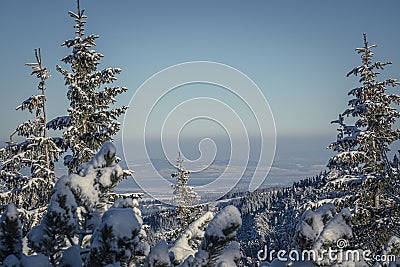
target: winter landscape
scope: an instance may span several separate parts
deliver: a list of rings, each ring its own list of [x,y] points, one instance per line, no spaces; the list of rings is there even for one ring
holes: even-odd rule
[[[189,3],[184,1],[161,2],[72,0],[63,1],[18,1],[2,3],[1,77],[3,82],[0,160],[0,265],[9,267],[48,266],[145,266],[149,267],[240,266],[400,266],[400,108],[400,66],[397,1],[324,2],[320,1],[274,3],[270,1],[229,1]]]

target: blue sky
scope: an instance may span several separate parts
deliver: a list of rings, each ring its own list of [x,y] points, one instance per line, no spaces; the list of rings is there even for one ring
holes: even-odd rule
[[[400,17],[398,13],[400,1],[322,1],[318,0],[294,1],[175,1],[81,0],[81,6],[87,9],[88,20],[86,32],[100,35],[96,50],[104,54],[101,67],[116,66],[123,70],[116,84],[129,87],[128,93],[119,99],[121,104],[127,104],[137,88],[153,74],[169,66],[184,62],[197,60],[214,61],[230,65],[246,74],[259,86],[269,103],[275,118],[278,137],[278,153],[290,157],[294,139],[299,138],[309,145],[303,148],[304,158],[312,151],[322,151],[335,136],[335,127],[328,124],[345,108],[348,98],[346,92],[357,85],[357,79],[344,77],[346,73],[361,61],[353,49],[362,45],[362,33],[366,32],[371,43],[379,45],[375,51],[377,60],[390,60],[394,62],[384,74],[394,78],[400,77]],[[0,44],[0,73],[2,96],[0,100],[1,118],[0,140],[4,141],[15,126],[29,116],[13,110],[20,102],[35,92],[36,80],[29,76],[29,69],[23,64],[34,60],[33,49],[39,46],[42,50],[44,64],[52,70],[53,78],[49,80],[47,93],[49,118],[64,113],[67,107],[66,88],[61,77],[55,70],[55,66],[69,51],[60,45],[64,40],[73,37],[73,21],[67,14],[68,10],[75,10],[75,1],[27,0],[1,1],[0,27],[2,36]],[[316,164],[328,161],[319,156]]]

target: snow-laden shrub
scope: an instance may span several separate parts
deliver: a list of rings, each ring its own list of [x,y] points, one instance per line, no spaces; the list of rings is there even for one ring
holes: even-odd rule
[[[183,262],[187,257],[192,256],[196,253],[204,237],[205,229],[210,222],[214,216],[211,212],[207,212],[201,217],[189,225],[188,227],[175,242],[173,246],[169,250],[172,259],[174,264],[177,265]]]
[[[113,264],[120,263],[129,264],[135,261],[136,251],[139,246],[140,240],[140,234],[142,223],[141,218],[136,215],[132,209],[128,208],[111,208],[103,215],[101,224],[96,229],[91,239],[90,252],[88,260],[88,266],[104,266],[108,264]]]
[[[235,241],[236,235],[236,230],[241,226],[242,222],[241,215],[237,208],[233,206],[227,206],[218,213],[206,228],[203,240],[199,249],[194,256],[190,256],[180,265],[185,267],[200,266],[221,266],[232,267],[237,266],[238,261],[240,260],[241,254],[239,244]]]

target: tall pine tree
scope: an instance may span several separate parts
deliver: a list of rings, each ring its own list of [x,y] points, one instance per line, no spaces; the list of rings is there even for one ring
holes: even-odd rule
[[[8,203],[13,202],[21,210],[23,219],[25,232],[34,224],[50,200],[52,188],[55,180],[54,167],[54,162],[60,158],[61,151],[56,144],[57,139],[47,136],[46,129],[46,99],[45,95],[46,85],[46,80],[50,77],[49,72],[42,62],[40,49],[35,50],[36,62],[25,64],[33,68],[31,75],[35,75],[39,79],[39,83],[37,87],[39,94],[31,96],[15,109],[27,111],[34,115],[34,119],[21,123],[10,136],[10,140],[4,148],[0,149],[1,170],[0,171],[0,182],[1,186],[0,197],[1,208],[3,211]],[[20,142],[14,140],[15,136],[19,136]]]
[[[388,87],[394,87],[400,83],[396,80],[388,78],[382,81],[378,81],[379,70],[383,70],[385,66],[392,63],[372,62],[373,54],[372,50],[377,45],[369,45],[365,33],[364,36],[364,47],[355,49],[361,55],[362,65],[356,67],[346,75],[348,76],[352,75],[359,76],[361,85],[351,90],[348,94],[354,97],[348,102],[348,107],[343,113],[339,115],[339,119],[333,122],[339,124],[337,140],[328,147],[339,153],[330,159],[328,166],[332,169],[338,170],[340,175],[352,174],[357,175],[368,175],[375,185],[374,194],[369,194],[374,197],[372,205],[379,208],[379,195],[383,192],[380,188],[381,182],[386,176],[391,174],[392,170],[386,155],[390,149],[390,145],[400,137],[400,130],[393,127],[400,114],[394,105],[400,105],[400,96],[396,94],[387,94]],[[355,120],[354,124],[348,125],[344,122],[345,116],[352,116]]]
[[[64,163],[68,168],[70,173],[76,173],[79,165],[90,160],[105,141],[112,141],[114,136],[120,129],[120,124],[116,119],[126,111],[127,107],[110,108],[116,101],[115,97],[120,94],[127,91],[127,87],[108,87],[107,85],[112,83],[117,79],[114,77],[122,71],[118,68],[107,68],[102,70],[98,70],[98,66],[103,55],[91,49],[96,46],[95,41],[100,36],[92,34],[85,35],[85,26],[87,17],[84,9],[81,10],[79,0],[77,2],[77,13],[69,11],[69,15],[75,20],[75,37],[62,43],[62,45],[72,49],[71,53],[63,58],[62,61],[70,66],[70,71],[57,65],[57,70],[64,76],[65,84],[68,88],[67,96],[70,103],[67,116],[58,117],[47,124],[48,128],[64,130],[62,138],[63,140],[63,149],[70,150],[71,154],[64,157]]]
[[[329,197],[345,200],[337,203],[354,209],[355,213],[353,217],[354,233],[358,248],[370,249],[377,254],[380,248],[393,233],[394,227],[393,222],[398,220],[400,213],[399,204],[386,194],[387,190],[397,178],[394,174],[393,168],[388,159],[387,154],[390,150],[392,143],[400,138],[400,130],[395,128],[395,124],[400,115],[397,108],[400,103],[400,98],[398,94],[388,92],[389,87],[395,87],[400,83],[396,80],[389,78],[379,81],[378,78],[381,70],[392,62],[373,62],[373,49],[377,45],[369,45],[364,33],[364,46],[355,50],[361,55],[362,64],[350,71],[347,75],[359,76],[359,86],[351,90],[348,94],[353,97],[348,103],[348,107],[343,113],[339,115],[339,119],[333,122],[339,124],[337,140],[328,147],[339,153],[331,158],[328,165],[331,171],[326,188],[329,192]],[[347,117],[352,117],[354,122],[346,123]]]

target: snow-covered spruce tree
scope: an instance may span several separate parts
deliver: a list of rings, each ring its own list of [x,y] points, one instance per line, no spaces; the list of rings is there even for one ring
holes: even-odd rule
[[[312,261],[319,266],[332,266],[338,263],[338,259],[326,257],[319,253],[323,253],[329,249],[346,249],[352,239],[353,235],[352,229],[350,225],[351,217],[350,209],[344,208],[339,212],[336,212],[336,207],[331,203],[326,203],[314,211],[308,209],[304,212],[297,225],[295,234],[294,247],[300,251],[308,251],[312,250],[316,254],[310,254],[303,260]],[[342,266],[354,266],[350,264]]]
[[[150,252],[146,258],[144,266],[147,267],[168,267],[172,266],[170,260],[170,258],[168,252],[168,245],[165,240],[160,240],[156,245],[151,248]]]
[[[387,94],[388,86],[394,87],[400,83],[393,79],[386,79],[382,81],[378,81],[379,70],[383,70],[386,65],[391,64],[391,62],[372,62],[373,54],[372,49],[377,45],[368,45],[365,33],[364,36],[364,47],[355,49],[361,56],[362,64],[348,73],[347,76],[353,75],[360,76],[360,81],[361,85],[351,90],[348,94],[354,97],[349,102],[348,107],[343,113],[339,115],[339,119],[332,122],[339,124],[337,140],[328,147],[339,153],[331,158],[328,164],[330,168],[339,172],[340,179],[347,175],[369,175],[368,179],[372,179],[376,187],[373,191],[369,191],[372,198],[370,204],[379,208],[379,196],[382,192],[382,180],[387,177],[392,172],[386,154],[390,149],[390,145],[400,137],[400,131],[394,128],[395,123],[400,114],[393,105],[400,105],[400,96],[396,94]],[[354,124],[348,125],[344,122],[345,116],[351,116],[356,119]]]
[[[314,211],[312,210],[306,210],[302,215],[296,227],[295,237],[294,244],[297,249],[302,250],[307,250],[312,249],[314,244],[316,240],[323,230],[323,228],[329,220],[333,218],[336,212],[336,208],[332,203],[328,203],[323,205]]]
[[[337,204],[354,208],[356,212],[353,217],[353,227],[355,238],[359,243],[359,248],[370,249],[375,253],[379,253],[380,248],[389,237],[393,235],[393,219],[400,215],[399,204],[391,197],[385,194],[391,183],[398,183],[398,177],[393,175],[393,169],[387,157],[387,153],[392,143],[400,138],[400,130],[395,128],[395,124],[400,114],[396,108],[400,103],[400,95],[388,92],[388,88],[398,86],[397,80],[391,79],[378,80],[379,72],[392,62],[372,62],[373,54],[372,50],[377,45],[369,45],[364,33],[364,47],[355,49],[361,56],[362,64],[349,72],[347,76],[353,75],[360,76],[360,86],[353,89],[348,93],[353,97],[349,102],[347,108],[334,123],[339,123],[337,140],[328,147],[339,153],[330,159],[328,165],[331,170],[331,177],[327,184],[327,188],[330,193],[329,197],[338,199]],[[345,119],[350,116],[355,123],[346,124]]]
[[[172,261],[175,266],[181,264],[184,260],[190,256],[194,256],[198,250],[204,237],[205,229],[214,217],[214,214],[210,212],[206,212],[203,216],[193,222],[185,229],[172,246],[169,250],[169,253],[171,256]],[[153,258],[156,258],[156,255],[153,255]]]
[[[84,9],[81,10],[79,0],[77,0],[77,13],[69,11],[69,15],[75,20],[75,37],[62,43],[62,45],[72,49],[71,53],[63,58],[62,61],[70,66],[70,71],[57,65],[57,70],[64,76],[65,84],[68,88],[67,96],[70,103],[67,116],[58,117],[46,124],[48,128],[63,130],[63,149],[70,150],[71,154],[64,157],[64,163],[68,168],[70,173],[77,173],[79,165],[90,160],[105,141],[112,141],[114,135],[120,130],[120,124],[117,120],[120,115],[124,113],[128,107],[124,106],[117,108],[110,108],[116,101],[115,97],[123,92],[127,91],[127,87],[105,87],[101,89],[102,86],[113,83],[116,79],[115,75],[122,71],[118,68],[107,68],[102,70],[98,70],[98,66],[103,55],[92,49],[96,45],[95,40],[100,36],[91,34],[86,36],[84,27],[86,22],[87,17],[84,13]]]
[[[188,186],[188,182],[190,171],[185,169],[180,153],[179,153],[176,167],[176,172],[172,173],[171,177],[176,179],[176,183],[170,186],[172,187],[174,196],[173,197],[172,202],[176,207],[174,216],[177,218],[181,227],[174,232],[173,237],[175,238],[183,231],[194,221],[201,216],[202,211],[203,207],[200,205],[194,205],[200,200],[200,196],[195,192],[193,187]]]
[[[28,245],[38,253],[42,253],[49,257],[51,263],[56,264],[65,263],[67,257],[63,257],[63,252],[71,246],[75,246],[84,254],[90,251],[89,241],[93,232],[101,222],[103,214],[108,209],[108,195],[124,176],[124,172],[120,166],[115,162],[116,158],[116,149],[112,143],[106,142],[99,151],[90,161],[80,165],[78,169],[78,174],[71,174],[62,176],[57,182],[55,186],[48,210],[40,224],[32,229],[28,235]],[[116,201],[116,208],[123,206],[135,213],[135,203],[126,201]],[[141,244],[141,238],[146,235],[139,229],[135,245],[138,244],[137,251],[141,249],[145,250],[145,245]]]
[[[132,266],[137,263],[141,263],[150,250],[149,246],[144,246],[145,242],[141,241],[142,220],[131,207],[118,207],[119,205],[112,207],[104,213],[101,224],[96,229],[91,239],[90,253],[88,257],[87,266],[105,266],[109,264],[115,265],[120,263],[120,266]],[[137,258],[141,255],[141,259]]]
[[[42,254],[38,254],[33,256],[27,256],[23,253],[22,230],[22,226],[21,222],[19,218],[19,213],[16,206],[11,202],[7,207],[0,220],[0,262],[1,266],[8,267],[24,267],[31,266],[52,267],[46,256]]]
[[[241,215],[237,208],[233,206],[227,206],[218,213],[208,225],[205,231],[204,238],[198,251],[194,256],[190,256],[180,265],[184,267],[217,266],[236,266],[241,257],[240,244],[235,241],[236,237],[236,230],[242,225]]]
[[[0,223],[0,262],[3,263],[6,258],[11,255],[14,255],[17,259],[21,259],[22,255],[22,226],[19,218],[19,214],[16,206],[11,202],[7,207],[1,218]]]
[[[133,210],[136,216],[141,223],[141,228],[135,241],[136,242],[134,251],[133,255],[133,259],[138,263],[143,264],[145,256],[149,255],[150,247],[147,241],[147,233],[149,226],[143,223],[141,211],[139,208],[139,204],[137,198],[127,197],[129,198],[122,198],[116,199],[114,203],[110,208],[129,208]]]
[[[10,140],[4,148],[0,149],[0,158],[1,162],[0,181],[1,186],[0,193],[0,209],[3,211],[7,204],[12,202],[21,210],[24,232],[30,229],[31,226],[37,223],[44,209],[49,202],[51,195],[51,190],[54,184],[55,179],[54,168],[54,163],[61,155],[61,151],[55,143],[56,139],[47,136],[46,129],[46,99],[45,95],[46,85],[46,80],[50,77],[49,72],[46,67],[42,65],[40,49],[35,49],[36,62],[25,64],[33,68],[31,75],[35,75],[39,79],[39,83],[37,87],[39,94],[31,96],[15,109],[27,111],[34,115],[34,119],[21,123],[10,136]],[[18,142],[13,140],[16,134],[22,141]],[[23,171],[27,169],[31,171],[29,175]]]
[[[78,205],[79,227],[79,239],[78,246],[86,246],[93,231],[101,221],[101,217],[108,207],[109,198],[109,194],[112,193],[114,188],[127,174],[116,162],[117,158],[116,153],[116,148],[112,143],[107,141],[90,161],[84,163],[79,166],[77,175],[73,173],[68,176],[70,186]],[[84,239],[86,235],[88,238]]]
[[[75,245],[74,241],[73,241],[78,229],[77,206],[74,196],[70,188],[69,176],[62,176],[57,182],[54,188],[54,192],[51,199],[47,212],[39,225],[32,228],[28,235],[28,246],[38,253],[42,253],[48,257],[50,261],[54,266],[59,263],[63,252],[67,247]]]

